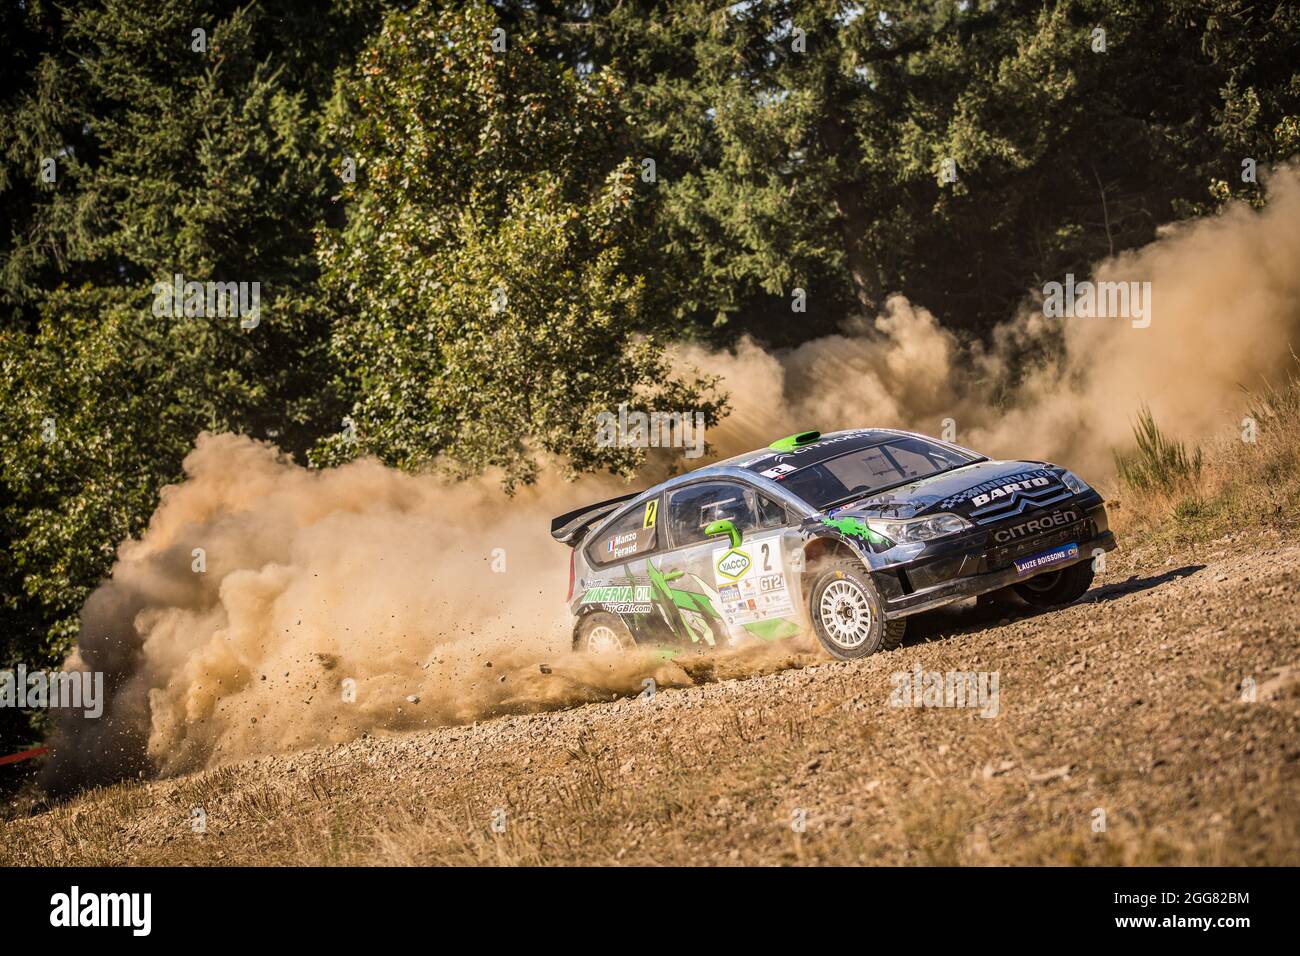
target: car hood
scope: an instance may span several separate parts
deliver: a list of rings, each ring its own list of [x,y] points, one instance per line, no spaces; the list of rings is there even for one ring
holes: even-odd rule
[[[986,521],[1017,513],[1035,505],[1054,502],[1070,494],[1055,467],[1041,461],[980,461],[958,469],[929,477],[832,509],[830,513],[838,517],[847,516],[905,518],[943,512],[953,513],[975,521]]]

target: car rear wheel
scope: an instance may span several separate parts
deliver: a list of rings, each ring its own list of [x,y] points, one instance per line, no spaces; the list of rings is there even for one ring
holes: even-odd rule
[[[601,611],[586,615],[579,624],[574,644],[574,649],[581,652],[601,655],[626,653],[635,647],[635,642],[628,628],[617,615]]]
[[[890,621],[885,620],[883,603],[859,562],[853,559],[832,559],[813,570],[808,590],[810,616],[818,640],[833,657],[844,660],[862,658],[880,650],[897,648],[902,642],[906,627],[905,619]]]
[[[1082,596],[1091,586],[1094,575],[1092,561],[1085,560],[1059,570],[1038,575],[1012,586],[1016,594],[1029,605],[1036,608],[1046,608],[1073,602]]]

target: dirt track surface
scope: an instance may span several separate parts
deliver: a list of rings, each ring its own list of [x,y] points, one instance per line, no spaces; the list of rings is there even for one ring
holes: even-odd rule
[[[556,712],[512,717],[253,760],[180,778],[105,788],[0,827],[0,864],[467,864],[951,864],[1297,864],[1300,859],[1300,546],[1266,535],[1225,539],[1179,555],[1118,551],[1083,602],[1047,612],[970,605],[916,621],[903,648],[849,664],[794,655],[779,672],[725,681],[696,672],[697,686]],[[889,706],[895,672],[924,670],[998,672],[998,716],[985,719],[977,709]],[[206,833],[192,832],[193,808],[206,814]],[[1242,699],[1246,678],[1255,681],[1255,702]]]

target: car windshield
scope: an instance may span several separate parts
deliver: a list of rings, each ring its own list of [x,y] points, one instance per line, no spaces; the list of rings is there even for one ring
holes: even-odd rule
[[[979,459],[915,436],[898,436],[798,469],[781,480],[785,488],[819,510],[913,480],[927,477],[971,463]]]

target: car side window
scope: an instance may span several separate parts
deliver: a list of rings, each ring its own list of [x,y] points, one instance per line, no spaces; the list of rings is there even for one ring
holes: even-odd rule
[[[754,492],[758,517],[758,527],[763,528],[781,527],[789,521],[784,507],[778,503],[756,492]]]
[[[704,482],[673,490],[668,497],[668,520],[673,547],[682,547],[708,540],[704,530],[712,522],[728,518],[742,533],[760,526],[756,505],[757,494],[752,490],[734,482]]]
[[[657,520],[659,497],[636,505],[605,528],[586,553],[595,565],[607,565],[655,550],[657,542],[658,524]]]

